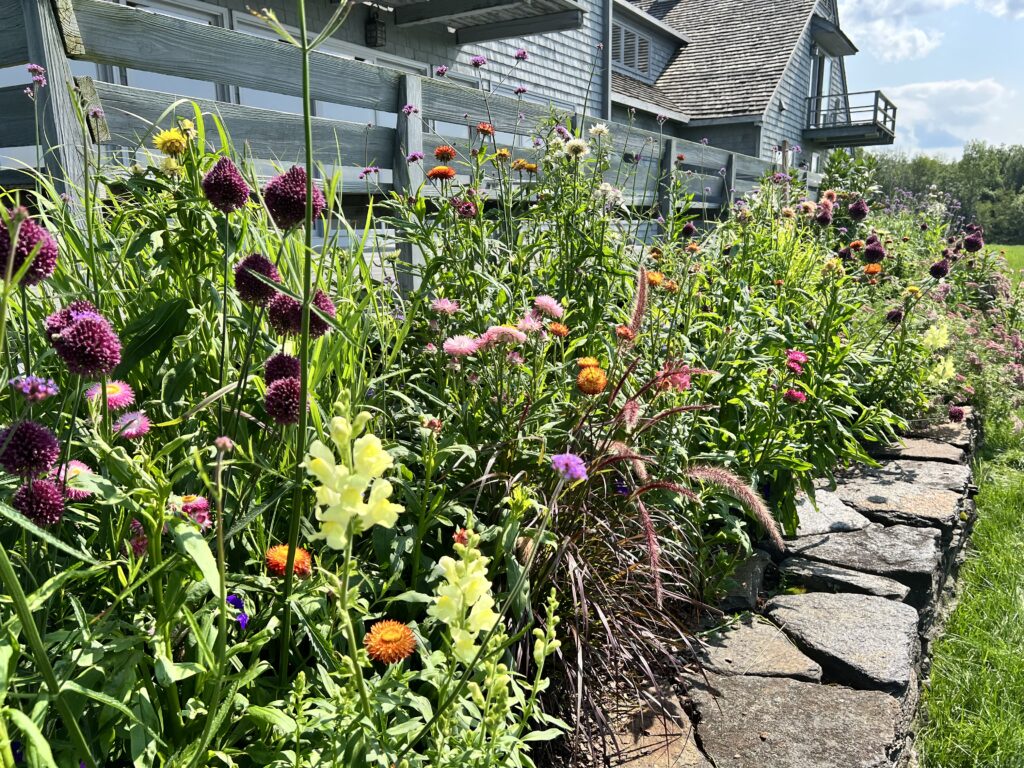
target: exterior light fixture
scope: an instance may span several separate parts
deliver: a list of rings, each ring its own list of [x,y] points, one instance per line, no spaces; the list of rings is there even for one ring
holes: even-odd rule
[[[386,44],[386,26],[385,21],[381,20],[377,12],[375,11],[370,13],[365,25],[365,46],[372,48],[383,48]]]

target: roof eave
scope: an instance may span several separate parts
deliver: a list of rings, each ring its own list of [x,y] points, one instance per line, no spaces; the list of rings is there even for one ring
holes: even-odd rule
[[[634,21],[655,29],[680,43],[680,47],[688,46],[690,41],[688,37],[678,30],[635,6],[627,0],[613,0],[613,13],[620,13]]]
[[[685,124],[690,124],[690,117],[682,112],[653,104],[646,101],[614,91],[612,93],[612,101],[617,104],[628,107],[634,108],[656,116],[663,115],[678,122]]]

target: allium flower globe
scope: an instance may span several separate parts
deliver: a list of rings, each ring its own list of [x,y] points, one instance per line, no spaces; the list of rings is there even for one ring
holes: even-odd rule
[[[280,229],[289,229],[305,221],[307,175],[306,170],[298,166],[294,166],[286,172],[275,177],[268,182],[263,193],[264,200],[273,221]],[[312,188],[312,210],[314,220],[321,215],[326,205],[324,196],[320,189],[314,184]]]
[[[297,300],[283,293],[278,293],[270,301],[268,307],[268,319],[272,327],[279,333],[283,335],[300,335],[302,328],[302,304]],[[334,318],[336,314],[336,308],[328,296],[321,290],[316,290],[310,305],[329,317]],[[331,329],[331,325],[311,309],[309,323],[310,337],[315,339],[325,334]]]
[[[202,187],[205,195],[211,204],[223,213],[230,213],[243,207],[249,198],[251,190],[237,167],[230,158],[222,156],[202,180]]]
[[[286,425],[298,423],[300,416],[300,407],[301,385],[299,378],[289,377],[288,378],[278,379],[269,385],[264,398],[264,406],[271,419],[279,425]]]
[[[282,353],[277,353],[266,360],[264,364],[264,380],[268,385],[278,380],[286,378],[299,378],[301,371],[301,361],[296,357]]]
[[[870,211],[868,204],[863,198],[859,198],[848,206],[848,213],[851,219],[856,222],[863,221],[868,215]]]
[[[277,293],[274,287],[266,282],[280,283],[281,277],[277,268],[271,261],[261,254],[253,253],[241,260],[234,269],[234,282],[236,291],[243,302],[258,306],[265,306]]]
[[[6,218],[0,213],[0,279],[5,279],[9,271],[12,277],[16,276],[35,249],[37,249],[31,262],[21,279],[21,285],[33,286],[52,276],[55,270],[59,254],[57,243],[47,230],[35,221],[27,217],[27,213],[22,208],[9,211]],[[22,220],[17,233],[17,241],[14,245],[13,261],[11,251],[12,244],[7,222],[15,217]]]
[[[55,435],[46,427],[34,421],[22,421],[0,432],[0,465],[10,474],[25,477],[32,477],[49,472],[60,456],[60,445]]]
[[[61,327],[51,338],[52,346],[71,372],[85,376],[97,376],[109,374],[121,361],[121,342],[107,320],[94,312],[78,312],[71,310],[69,323],[62,325],[59,320],[52,323],[53,327]],[[57,316],[51,316],[47,321],[47,330],[51,328],[51,321]]]
[[[11,504],[19,512],[39,527],[50,527],[60,522],[64,511],[64,497],[59,487],[50,480],[33,480],[20,487],[14,494]]]

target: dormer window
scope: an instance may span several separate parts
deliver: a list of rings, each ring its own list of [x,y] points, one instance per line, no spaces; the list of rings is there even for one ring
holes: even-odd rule
[[[615,22],[612,26],[612,40],[611,47],[613,64],[620,68],[647,77],[650,72],[650,60],[651,38],[631,27]]]

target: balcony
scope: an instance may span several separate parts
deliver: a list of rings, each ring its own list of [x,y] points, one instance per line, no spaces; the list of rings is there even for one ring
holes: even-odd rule
[[[813,96],[808,98],[808,122],[803,134],[804,140],[833,147],[847,147],[892,144],[895,137],[896,106],[880,91],[832,94],[827,96]]]

